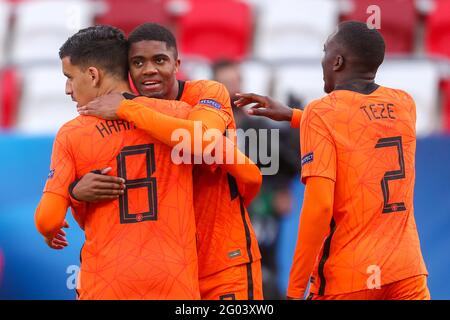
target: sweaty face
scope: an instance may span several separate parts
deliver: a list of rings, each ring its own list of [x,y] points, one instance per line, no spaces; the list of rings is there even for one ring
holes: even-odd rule
[[[323,77],[324,83],[324,90],[327,94],[333,91],[335,87],[335,73],[333,69],[334,64],[336,59],[336,45],[333,39],[334,39],[333,35],[327,39],[324,45],[324,54],[322,60]]]
[[[136,88],[141,95],[154,98],[175,99],[178,92],[178,86],[176,76],[180,64],[179,60],[175,58],[175,53],[174,49],[168,48],[165,42],[144,40],[131,44],[129,52],[129,60],[130,74]]]
[[[92,85],[92,79],[89,74],[87,69],[83,71],[80,67],[71,64],[70,57],[64,57],[62,60],[62,70],[67,79],[66,81],[65,92],[66,94],[71,96],[72,100],[76,102],[78,106],[82,106],[86,104],[92,100],[96,98],[98,91],[96,87]]]

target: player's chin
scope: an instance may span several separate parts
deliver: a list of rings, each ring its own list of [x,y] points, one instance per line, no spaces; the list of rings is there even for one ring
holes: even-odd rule
[[[160,90],[157,91],[153,90],[149,90],[145,88],[140,87],[138,90],[140,95],[147,96],[145,97],[160,99],[164,98],[164,92]]]

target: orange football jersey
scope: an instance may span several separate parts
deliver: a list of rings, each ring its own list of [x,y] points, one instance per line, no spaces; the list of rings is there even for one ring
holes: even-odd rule
[[[81,254],[81,266],[79,284],[77,291],[80,299],[199,299],[198,272],[196,246],[195,218],[193,208],[192,165],[174,165],[171,160],[171,149],[151,137],[141,130],[135,128],[134,124],[121,120],[103,120],[92,117],[80,116],[62,126],[56,137],[52,154],[51,173],[45,187],[44,192],[52,192],[69,198],[68,188],[70,183],[93,170],[110,166],[114,169],[110,173],[126,179],[125,194],[117,200],[87,204],[86,214],[76,217],[84,226],[86,238]],[[167,106],[167,101],[152,102],[152,109],[181,118],[187,118],[190,107],[180,102],[171,102],[171,106]],[[146,98],[135,98],[144,104]]]
[[[379,86],[373,93],[367,95],[347,90],[337,90],[319,100],[314,101],[307,106],[301,121],[302,179],[315,176],[328,178],[335,181],[335,188],[333,214],[329,235],[325,238],[311,277],[311,292],[321,295],[333,295],[370,289],[379,281],[380,286],[411,277],[427,273],[422,256],[418,234],[414,218],[413,197],[415,174],[415,161],[416,139],[415,129],[416,117],[415,103],[411,97],[403,91]]]
[[[196,165],[193,173],[194,181],[194,205],[196,217],[198,240],[199,277],[208,276],[232,266],[259,260],[261,256],[256,238],[248,213],[238,192],[234,178],[226,173],[220,166],[214,172],[205,165]],[[204,112],[211,112],[219,115],[225,123],[227,129],[236,129],[229,94],[222,84],[213,81],[201,80],[181,82],[180,90],[181,96],[180,100],[185,102],[192,106],[190,117],[200,110]]]

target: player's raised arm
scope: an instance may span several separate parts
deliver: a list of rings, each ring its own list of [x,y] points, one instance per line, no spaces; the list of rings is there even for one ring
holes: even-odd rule
[[[126,99],[122,95],[113,94],[101,97],[78,109],[80,115],[89,115],[107,119],[115,119],[120,118],[134,123],[137,127],[146,131],[155,138],[167,145],[173,147],[178,145],[180,141],[172,140],[172,133],[178,129],[185,129],[191,135],[191,155],[203,156],[204,149],[211,143],[203,140],[203,135],[207,130],[214,129],[223,134],[232,118],[231,106],[228,92],[224,86],[216,82],[209,82],[200,94],[196,105],[192,107],[182,102],[140,97],[132,100]],[[259,191],[261,183],[261,175],[257,166],[237,149],[234,148],[228,152],[234,152],[234,158],[247,159],[242,162],[224,165],[224,169],[236,178],[239,189],[243,196],[245,203],[249,204]],[[180,116],[184,116],[188,119],[177,118],[164,114],[164,109],[183,108],[183,106],[188,109],[189,113],[180,113]],[[93,201],[86,198],[93,193],[81,193],[78,186],[73,192],[79,200]],[[200,125],[201,130],[200,134],[195,133],[196,123]],[[194,148],[199,144],[202,148]],[[223,159],[222,163],[227,162]]]
[[[78,108],[78,112],[82,115],[88,115],[106,119],[123,119],[133,123],[139,128],[145,131],[155,138],[167,145],[173,147],[180,143],[176,140],[172,140],[172,135],[175,130],[180,129],[186,130],[191,135],[191,154],[200,156],[203,155],[203,149],[210,144],[202,139],[204,132],[211,129],[215,129],[224,132],[228,124],[232,118],[232,114],[229,96],[228,92],[224,86],[213,81],[211,86],[204,88],[196,105],[191,106],[183,102],[150,98],[139,97],[139,99],[126,99],[122,96],[117,94],[112,94],[97,98],[86,105]],[[177,107],[182,108],[183,106],[190,111],[183,114],[185,118],[179,117],[174,117],[163,113],[165,109],[173,109]],[[196,134],[196,125],[200,125],[201,130],[200,134]],[[201,148],[194,148],[195,145],[201,145]]]
[[[192,108],[184,102],[140,97],[140,100],[128,100],[118,94],[111,94],[97,98],[84,106],[78,108],[79,115],[88,115],[110,120],[115,119],[123,119],[133,123],[139,128],[145,131],[155,138],[167,145],[173,147],[180,142],[172,139],[172,133],[178,129],[185,129],[194,137],[195,124],[193,120],[182,119],[167,115],[163,113],[165,108],[173,109],[178,106],[190,109]],[[203,133],[211,126],[210,122],[201,122],[202,133],[198,136],[201,140]],[[192,141],[192,152],[194,152],[195,137]],[[197,155],[202,155],[202,149],[195,149],[201,152]],[[186,119],[188,112],[185,112]],[[213,127],[217,125],[212,124]]]
[[[255,104],[248,109],[248,115],[259,116],[263,116],[271,119],[277,121],[290,121],[293,128],[299,128],[302,114],[302,110],[298,109],[294,109],[275,100],[270,97],[256,94],[252,93],[239,93],[236,95],[240,98],[234,103],[238,107],[243,107],[251,104]]]

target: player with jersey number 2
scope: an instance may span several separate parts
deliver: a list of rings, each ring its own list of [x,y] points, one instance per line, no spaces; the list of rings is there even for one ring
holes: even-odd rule
[[[416,124],[416,106],[411,96],[403,90],[388,88],[375,83],[376,72],[384,59],[385,49],[384,40],[378,30],[368,28],[363,22],[342,22],[325,43],[322,64],[326,96],[307,104],[303,114],[269,98],[253,94],[241,94],[236,106],[242,106],[252,103],[257,104],[249,109],[249,114],[264,116],[281,121],[291,121],[292,127],[300,127],[302,179],[306,186],[300,221],[297,244],[290,276],[287,297],[294,299],[303,299],[310,280],[309,299],[393,299],[431,299],[427,284],[427,271],[422,255],[414,216],[413,197],[415,178]]]

